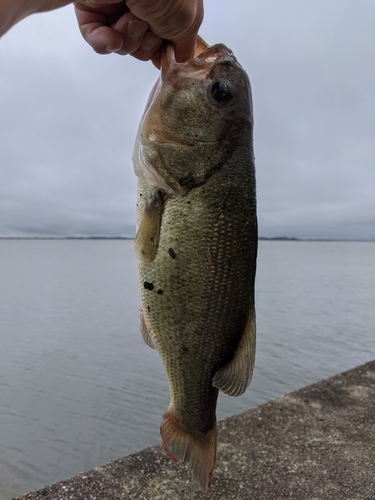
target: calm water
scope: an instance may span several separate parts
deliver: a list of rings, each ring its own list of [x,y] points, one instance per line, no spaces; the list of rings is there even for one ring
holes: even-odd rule
[[[169,403],[167,382],[157,353],[144,345],[139,335],[138,312],[140,306],[132,241],[59,240],[0,240],[0,499],[5,500],[100,465],[158,442],[161,418]],[[222,418],[260,404],[285,393],[375,358],[375,243],[345,242],[274,242],[260,241],[256,294],[258,326],[257,362],[253,382],[245,395],[237,399],[221,395],[219,399],[218,417]]]

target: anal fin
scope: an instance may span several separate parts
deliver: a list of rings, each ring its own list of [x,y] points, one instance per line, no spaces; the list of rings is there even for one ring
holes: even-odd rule
[[[249,314],[245,329],[239,342],[235,353],[231,361],[218,370],[213,379],[212,385],[221,390],[226,394],[232,396],[238,396],[244,393],[251,381],[253,371],[255,363],[256,333],[255,311],[253,307]]]
[[[158,190],[152,194],[146,202],[145,208],[137,232],[134,243],[134,249],[137,256],[140,260],[146,263],[151,263],[155,258],[159,243],[163,206],[163,198],[161,190]]]

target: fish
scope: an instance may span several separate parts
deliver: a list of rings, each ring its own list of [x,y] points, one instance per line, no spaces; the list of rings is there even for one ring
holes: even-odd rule
[[[173,44],[167,44],[162,53],[160,75],[149,97],[139,128],[133,152],[134,169],[138,179],[137,208],[137,226],[134,248],[137,260],[141,300],[140,329],[144,342],[159,353],[168,378],[171,402],[163,417],[160,432],[166,455],[173,460],[189,463],[193,476],[203,491],[208,492],[216,459],[217,439],[216,408],[219,390],[231,396],[243,395],[251,380],[255,361],[256,329],[254,295],[258,237],[257,228],[255,165],[253,145],[253,107],[249,78],[231,50],[221,43],[210,46],[199,37],[194,58],[179,64],[175,59]]]

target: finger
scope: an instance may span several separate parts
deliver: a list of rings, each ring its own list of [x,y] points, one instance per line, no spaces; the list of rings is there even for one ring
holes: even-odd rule
[[[121,34],[123,42],[121,49],[118,52],[119,54],[124,55],[129,54],[137,50],[141,46],[146,32],[148,28],[148,23],[139,19],[131,13],[129,12],[125,14],[112,26],[114,30]]]
[[[145,61],[151,60],[154,55],[160,48],[162,44],[162,40],[159,36],[155,34],[150,31],[147,31],[144,36],[141,46],[138,49],[131,53],[132,56],[140,60]]]
[[[81,0],[73,2],[75,9],[81,12],[88,13],[92,12],[105,14],[108,16],[117,15],[117,18],[124,13],[129,12],[129,8],[122,2],[116,2],[108,3],[108,0],[105,1],[102,6],[93,4],[94,3],[87,1]]]
[[[155,67],[160,70],[161,66],[161,62],[162,46],[152,55],[151,60]]]
[[[100,54],[106,54],[111,52],[118,51],[122,48],[123,42],[122,35],[109,26],[107,26],[109,14],[93,10],[86,9],[75,3],[75,9],[79,27],[83,37],[96,52]]]
[[[193,22],[191,23],[189,28],[185,30],[184,36],[179,35],[177,36],[173,36],[170,38],[174,45],[175,53],[175,57],[177,62],[184,62],[193,57],[195,53],[197,41],[197,37],[198,31],[202,23],[204,14],[203,0],[198,0],[196,4],[196,8]]]
[[[196,46],[197,40],[197,36],[195,32],[193,34],[186,38],[182,40],[173,40],[175,53],[175,58],[177,62],[184,62],[194,57]]]
[[[78,0],[74,3],[77,3],[81,4],[86,7],[95,8],[99,8],[105,6],[109,4],[109,0]],[[123,0],[111,0],[112,5],[113,4],[118,3],[122,3],[125,1]]]

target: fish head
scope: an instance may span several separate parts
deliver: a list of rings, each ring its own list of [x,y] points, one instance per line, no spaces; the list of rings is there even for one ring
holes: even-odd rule
[[[161,74],[150,95],[139,129],[133,155],[136,176],[157,186],[171,194],[182,195],[194,188],[205,183],[212,173],[225,164],[239,147],[252,147],[252,135],[253,119],[250,83],[247,74],[238,62],[232,51],[222,44],[209,46],[199,38],[195,57],[184,63],[178,63],[175,58],[173,44],[166,45],[162,55]]]

